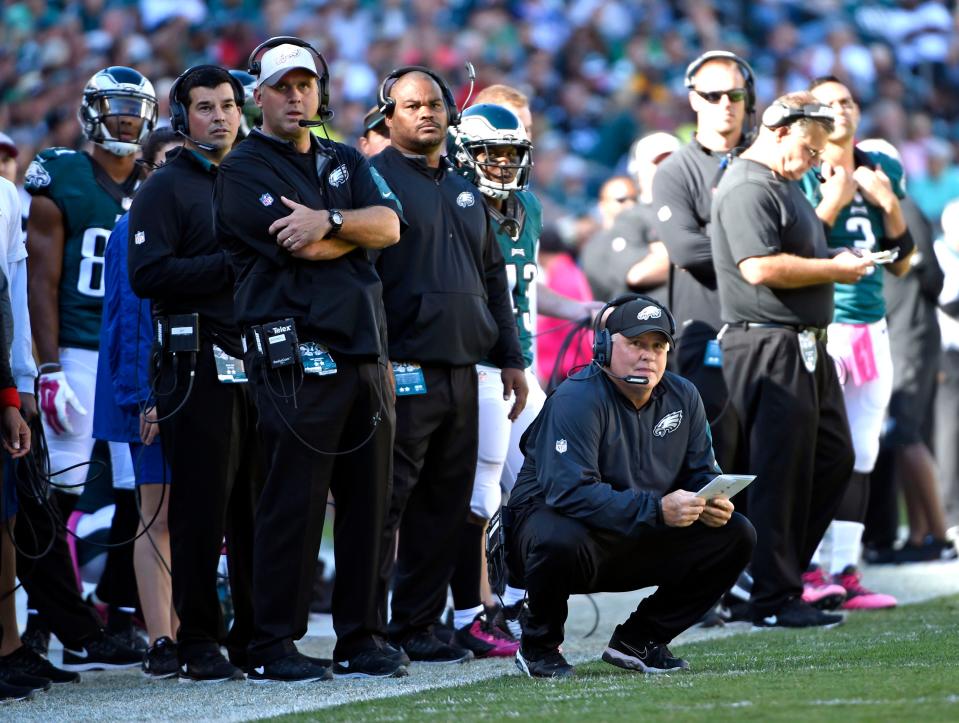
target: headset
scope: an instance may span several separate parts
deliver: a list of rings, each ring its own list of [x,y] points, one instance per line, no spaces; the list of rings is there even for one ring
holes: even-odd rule
[[[596,316],[593,325],[594,338],[592,351],[593,355],[593,363],[602,368],[609,368],[612,352],[612,335],[602,322],[607,310],[618,307],[633,301],[642,301],[653,305],[662,310],[665,314],[669,324],[670,337],[675,338],[676,330],[675,320],[670,311],[660,302],[648,296],[640,294],[626,294],[609,301]]]
[[[828,106],[816,103],[803,105],[797,108],[788,106],[780,101],[774,101],[762,114],[762,124],[768,128],[773,129],[784,127],[804,118],[835,120],[835,112]]]
[[[173,131],[186,138],[203,150],[210,151],[215,149],[211,146],[199,143],[190,137],[188,110],[188,104],[180,96],[181,86],[192,74],[206,70],[212,70],[221,71],[224,77],[224,82],[229,82],[232,86],[237,107],[242,110],[245,98],[245,89],[239,80],[222,67],[210,64],[201,64],[189,68],[178,76],[170,88],[169,97],[169,104],[171,127]]]
[[[755,88],[755,74],[749,63],[739,56],[732,52],[720,50],[712,50],[701,55],[690,63],[685,71],[684,84],[687,89],[694,90],[694,77],[701,67],[709,62],[717,60],[726,60],[736,63],[743,75],[747,92],[746,103],[746,112],[749,116],[755,112],[756,97]]]
[[[460,113],[453,93],[446,81],[438,74],[427,67],[416,65],[397,67],[385,77],[379,89],[378,96],[378,110],[389,118],[395,110],[396,100],[388,95],[398,79],[411,72],[422,72],[434,80],[440,88],[446,108],[448,121],[448,126],[458,125],[460,120]]]
[[[330,76],[329,67],[323,55],[309,43],[299,38],[292,36],[275,36],[258,45],[250,54],[248,61],[248,72],[259,79],[261,68],[260,59],[266,51],[283,44],[289,44],[304,48],[312,54],[317,62],[317,68],[319,72],[318,80],[320,100],[318,114],[320,121],[312,122],[316,125],[321,125],[332,119],[334,115],[333,111],[329,109],[330,97]]]

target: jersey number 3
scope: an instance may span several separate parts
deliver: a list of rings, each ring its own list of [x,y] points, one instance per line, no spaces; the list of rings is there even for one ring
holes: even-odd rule
[[[104,256],[110,232],[102,228],[88,228],[83,234],[81,246],[81,258],[77,286],[79,293],[87,296],[98,297],[104,297]]]
[[[855,247],[868,251],[873,250],[876,246],[876,239],[870,219],[862,217],[857,216],[848,218],[846,225],[846,231],[850,233],[861,233],[863,238],[854,242]]]

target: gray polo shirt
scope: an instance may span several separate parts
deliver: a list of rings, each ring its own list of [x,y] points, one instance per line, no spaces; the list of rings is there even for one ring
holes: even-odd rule
[[[781,289],[747,283],[737,265],[747,258],[783,253],[810,258],[830,258],[822,222],[796,182],[788,181],[763,164],[741,158],[734,161],[719,184],[712,206],[711,241],[723,321],[729,323],[748,321],[826,327],[833,317],[833,283],[826,283],[791,289]]]

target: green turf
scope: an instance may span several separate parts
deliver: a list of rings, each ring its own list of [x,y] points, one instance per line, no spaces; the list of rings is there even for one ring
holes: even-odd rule
[[[456,688],[448,688],[325,709],[314,714],[289,715],[276,721],[391,721],[519,719],[596,721],[615,720],[713,721],[719,719],[770,721],[920,721],[959,721],[959,595],[888,611],[851,615],[845,625],[828,631],[763,631],[675,647],[673,651],[690,661],[692,671],[668,676],[644,676],[621,671],[597,660],[577,666],[577,678],[565,681],[543,681],[512,675]]]

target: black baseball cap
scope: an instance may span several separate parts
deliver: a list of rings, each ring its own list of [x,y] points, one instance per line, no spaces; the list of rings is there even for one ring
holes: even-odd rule
[[[663,306],[646,299],[635,299],[616,307],[608,317],[604,326],[611,334],[619,333],[627,337],[635,337],[650,331],[658,331],[665,336],[671,347],[674,346],[672,323],[668,312]]]
[[[385,125],[385,115],[375,106],[366,113],[363,121],[364,131],[364,135],[369,132],[375,130],[385,135],[389,133]]]

